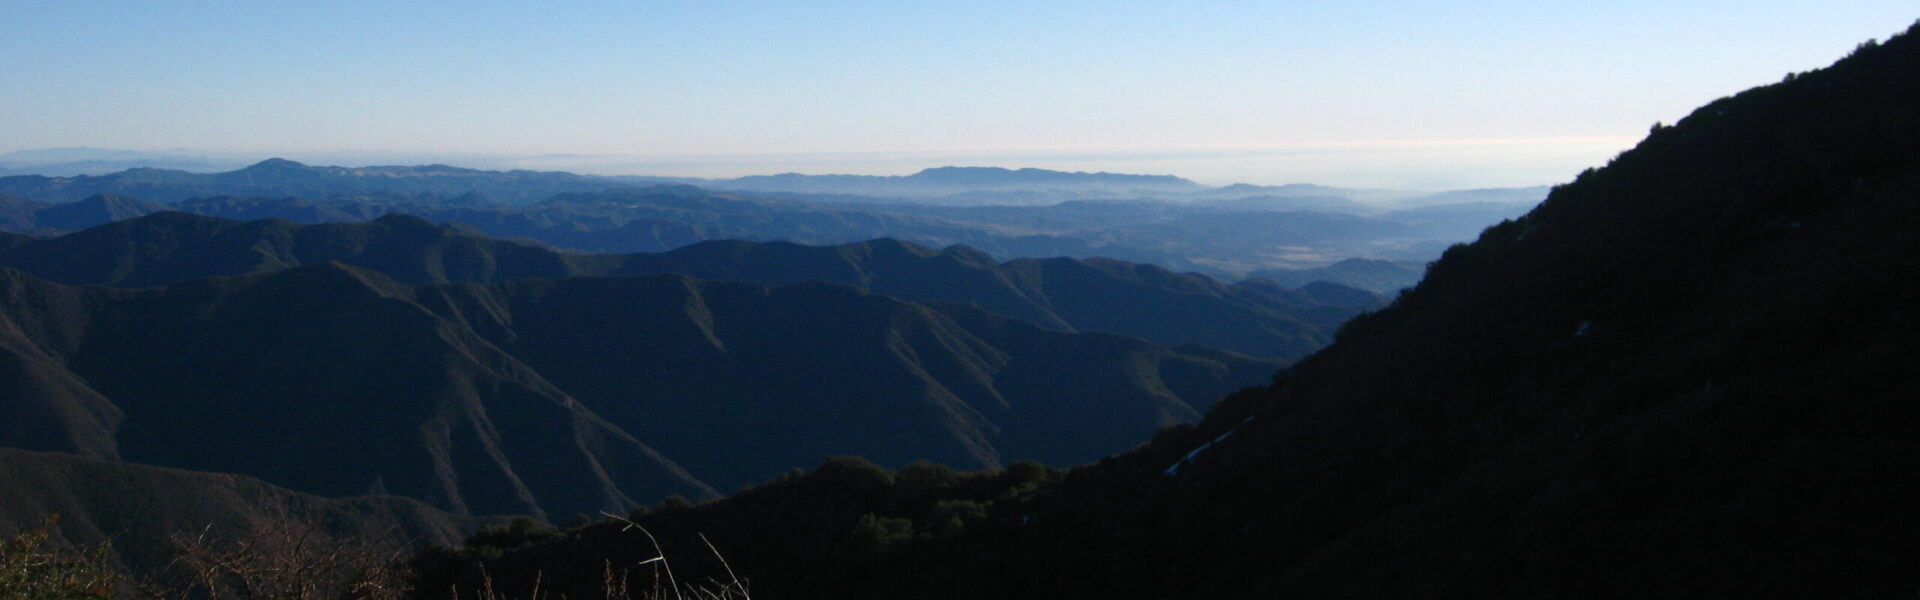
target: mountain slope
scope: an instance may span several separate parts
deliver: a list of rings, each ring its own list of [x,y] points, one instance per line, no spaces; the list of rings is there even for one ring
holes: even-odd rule
[[[630,255],[616,274],[679,273],[707,279],[747,281],[776,285],[814,280],[850,285],[910,300],[940,300],[973,303],[989,310],[1063,331],[1109,332],[1135,336],[1166,344],[1198,344],[1260,356],[1294,358],[1312,351],[1330,340],[1333,329],[1358,312],[1348,306],[1327,304],[1284,290],[1253,291],[1194,274],[1176,274],[1154,266],[1099,259],[1018,259],[999,264],[984,254],[959,246],[940,251],[889,239],[825,247],[811,247],[785,243],[707,242],[660,254]]]
[[[437,286],[420,290],[420,304],[485,336],[621,427],[679,460],[692,472],[721,489],[761,482],[832,455],[860,455],[891,466],[926,459],[966,468],[995,467],[1019,458],[1068,465],[1104,457],[1162,426],[1194,420],[1220,394],[1264,380],[1276,363],[1199,348],[1168,348],[1121,336],[1059,333],[959,305],[921,305],[818,282],[779,287],[709,282],[668,276],[517,281],[502,284]]]
[[[476,336],[405,301],[406,289],[374,273],[325,264],[267,275],[205,280],[149,291],[55,285],[0,269],[0,349],[28,395],[7,399],[6,410],[29,418],[7,443],[194,470],[250,474],[299,491],[335,497],[379,492],[411,496],[452,511],[470,514],[573,512],[619,509],[668,493],[707,496],[712,490],[645,446],[583,408],[532,371]]]
[[[14,196],[0,195],[0,230],[16,232],[35,233],[74,231],[126,219],[134,218],[167,210],[164,206],[135,198],[116,194],[99,194],[74,202],[49,205]]]
[[[1304,286],[1314,282],[1327,282],[1387,295],[1392,295],[1419,282],[1423,274],[1423,269],[1388,261],[1355,258],[1343,260],[1323,267],[1299,269],[1271,269],[1249,272],[1249,278],[1270,280],[1284,287],[1295,288]]]
[[[256,533],[256,528],[289,526],[313,533],[309,543],[351,538],[381,549],[403,549],[418,543],[452,544],[473,532],[483,520],[443,512],[416,501],[391,496],[332,499],[292,492],[249,477],[178,470],[90,459],[65,454],[0,448],[0,492],[0,537],[8,537],[57,515],[56,541],[88,547],[111,541],[116,562],[136,572],[157,572],[171,560],[170,537],[204,534],[215,540],[243,539]]]
[[[250,474],[298,491],[337,497],[375,492],[409,496],[455,512],[557,514],[624,509],[671,494],[709,498],[715,489],[757,483],[831,455],[862,454],[895,466],[925,458],[978,469],[1025,458],[1072,465],[1119,451],[1160,426],[1195,420],[1222,393],[1262,381],[1279,363],[1196,347],[1170,348],[1123,336],[1053,332],[962,305],[922,305],[821,282],[781,287],[703,282],[679,276],[539,279],[489,284],[406,286],[372,271],[327,263],[135,290],[55,285],[7,269],[0,293],[0,364],[9,374],[0,444],[198,470]],[[179,215],[193,225],[279,227],[274,221],[238,224]]]
[[[1895,596],[1920,585],[1920,493],[1904,484],[1920,475],[1920,396],[1909,371],[1920,346],[1920,236],[1920,24],[1884,44],[1868,44],[1832,67],[1711,103],[1553,193],[1539,208],[1453,249],[1391,307],[1348,324],[1335,344],[1291,368],[1266,389],[1224,399],[1199,427],[1168,429],[1134,453],[1073,471],[1055,483],[968,479],[928,494],[899,483],[908,473],[881,474],[873,485],[838,493],[816,487],[831,471],[695,509],[641,519],[674,552],[710,526],[718,548],[746,548],[744,577],[797,597],[1092,597],[1492,597]],[[577,544],[492,563],[492,574],[624,556],[613,525],[583,531]],[[755,510],[795,504],[850,507],[796,540]],[[979,505],[974,525],[954,534],[928,515],[966,499]],[[437,572],[461,581],[460,562]]]
[[[174,212],[117,222],[0,253],[0,265],[18,268],[55,282],[140,287],[175,283],[211,276],[237,275],[332,261],[375,270],[407,283],[486,281],[532,277],[559,277],[611,270],[617,263],[615,258],[565,254],[537,247],[448,230],[410,216],[388,215],[370,222],[302,225],[282,220],[239,222]]]
[[[1099,259],[1021,259],[1003,263],[962,246],[940,251],[888,239],[817,248],[782,242],[705,242],[660,254],[602,255],[572,254],[440,228],[414,217],[389,214],[371,222],[300,225],[279,219],[244,223],[173,212],[118,222],[0,252],[0,263],[56,282],[137,287],[170,284],[208,276],[235,275],[331,261],[377,270],[406,283],[484,282],[583,275],[644,275],[679,273],[699,278],[782,285],[818,280],[857,287],[909,300],[936,300],[968,303],[1057,330],[1119,333],[1170,345],[1199,344],[1265,357],[1293,359],[1326,344],[1335,328],[1371,303],[1327,302],[1292,289],[1223,285],[1202,275],[1172,273],[1156,267]]]

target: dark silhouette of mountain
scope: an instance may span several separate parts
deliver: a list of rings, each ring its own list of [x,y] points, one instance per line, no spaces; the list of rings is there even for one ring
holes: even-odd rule
[[[1902,483],[1920,476],[1920,413],[1910,371],[1920,340],[1914,309],[1920,294],[1920,110],[1920,24],[1883,44],[1867,43],[1836,65],[1715,101],[1554,192],[1539,208],[1452,249],[1390,307],[1347,324],[1336,343],[1278,376],[1271,386],[1223,399],[1199,426],[1166,429],[1137,451],[1060,475],[996,473],[969,476],[835,464],[713,504],[636,515],[672,554],[693,555],[703,532],[755,586],[793,597],[1142,597],[1896,596],[1914,589],[1920,556],[1920,492]],[[487,570],[502,585],[543,572],[555,593],[586,595],[598,580],[553,577],[644,553],[617,524],[588,527],[541,549],[510,549]],[[424,590],[471,580],[478,555],[440,552],[422,557]],[[681,578],[701,578],[715,567],[675,563]]]
[[[110,542],[116,564],[136,572],[157,573],[172,559],[171,536],[204,534],[215,540],[244,539],[257,534],[255,527],[288,527],[291,533],[308,536],[307,543],[319,544],[346,539],[360,540],[380,549],[405,549],[416,543],[455,544],[488,520],[451,514],[412,500],[387,495],[336,499],[292,492],[250,477],[188,471],[85,458],[68,454],[0,448],[0,507],[0,537],[8,537],[58,516],[56,541],[88,547]]]
[[[437,227],[413,216],[389,215],[370,222],[302,225],[279,219],[244,223],[169,211],[0,251],[0,263],[54,282],[138,287],[164,285],[213,276],[236,275],[333,261],[376,270],[405,283],[485,282],[584,275],[650,275],[678,273],[703,279],[785,285],[817,280],[862,288],[908,300],[963,302],[1059,331],[1118,333],[1170,345],[1198,344],[1263,357],[1293,359],[1325,345],[1338,325],[1374,303],[1349,300],[1324,301],[1313,295],[1276,287],[1253,291],[1195,274],[1176,274],[1157,267],[1100,259],[1022,259],[1001,263],[986,254],[958,246],[938,251],[888,238],[821,248],[787,243],[705,242],[660,254],[604,255],[570,254]]]
[[[618,509],[673,493],[708,496],[712,489],[581,406],[538,374],[476,335],[407,301],[412,290],[372,272],[330,263],[264,275],[202,280],[152,291],[63,286],[0,268],[0,362],[8,371],[10,419],[0,446],[67,452],[185,469],[253,475],[297,491],[336,497],[382,492],[407,496],[462,514],[557,514]]]
[[[1298,288],[1314,282],[1328,282],[1390,296],[1419,282],[1424,273],[1424,268],[1389,261],[1357,258],[1344,260],[1323,267],[1296,269],[1269,269],[1250,272],[1248,278],[1269,280],[1288,288]]]

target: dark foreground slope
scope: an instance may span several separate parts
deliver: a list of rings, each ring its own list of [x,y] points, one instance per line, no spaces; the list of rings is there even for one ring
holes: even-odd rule
[[[1920,394],[1910,372],[1920,341],[1920,88],[1919,28],[1824,69],[1716,101],[1551,195],[1540,208],[1451,251],[1393,307],[1350,323],[1333,346],[1288,370],[1269,389],[1225,399],[1198,428],[1172,428],[1135,453],[1072,471],[1055,483],[999,474],[941,479],[837,466],[707,506],[641,517],[675,554],[696,555],[695,531],[707,531],[762,597],[1452,597],[1901,596],[1920,586],[1920,491]],[[612,525],[550,538],[493,562],[493,576],[651,556]],[[472,576],[472,556],[440,554],[423,559],[431,591]],[[576,579],[580,596],[598,584]]]
[[[0,492],[0,537],[8,537],[57,516],[58,541],[87,547],[110,541],[121,566],[144,572],[156,571],[174,557],[170,551],[174,536],[206,534],[215,539],[245,539],[261,529],[290,527],[313,536],[311,543],[350,539],[385,548],[431,543],[450,544],[473,532],[482,521],[437,510],[417,501],[389,496],[332,499],[292,492],[250,477],[194,472],[83,458],[67,454],[0,448]]]

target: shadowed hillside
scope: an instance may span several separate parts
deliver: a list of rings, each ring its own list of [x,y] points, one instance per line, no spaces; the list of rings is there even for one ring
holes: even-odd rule
[[[0,448],[0,479],[10,483],[0,487],[0,537],[8,537],[57,515],[57,542],[88,547],[110,541],[121,566],[143,572],[155,572],[173,558],[171,537],[205,533],[216,539],[244,538],[256,528],[292,526],[319,534],[311,543],[347,538],[368,542],[377,548],[404,547],[426,543],[451,544],[474,532],[485,520],[445,513],[416,501],[391,496],[332,499],[291,492],[249,477],[195,472],[89,459],[65,454]]]
[[[6,406],[26,413],[5,430],[0,445],[69,452],[186,469],[254,475],[298,491],[336,497],[375,493],[405,495],[455,512],[477,514],[573,512],[622,508],[669,493],[705,496],[712,490],[630,436],[592,414],[524,365],[468,332],[405,301],[405,288],[374,273],[328,264],[263,276],[205,280],[150,291],[61,286],[0,268],[0,359],[20,378],[7,380],[22,394]]]
[[[1197,419],[1218,395],[1262,380],[1278,363],[1197,347],[1168,348],[1125,336],[1055,332],[958,304],[915,304],[823,282],[780,287],[704,282],[679,276],[542,279],[490,284],[407,286],[372,271],[324,263],[273,272],[136,290],[58,285],[0,269],[0,366],[9,374],[0,445],[259,477],[294,490],[330,496],[391,492],[460,513],[561,515],[628,509],[673,493],[701,499],[837,454],[859,454],[896,466],[924,458],[977,469],[1024,457],[1068,465],[1118,452],[1158,427]]]

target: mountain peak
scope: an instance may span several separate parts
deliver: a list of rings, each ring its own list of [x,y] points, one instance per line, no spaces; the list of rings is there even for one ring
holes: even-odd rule
[[[286,159],[276,157],[270,158],[241,169],[243,171],[265,171],[306,169],[311,167],[302,163]]]

